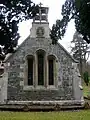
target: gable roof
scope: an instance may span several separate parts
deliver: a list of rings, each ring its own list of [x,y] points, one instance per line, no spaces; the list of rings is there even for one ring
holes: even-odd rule
[[[16,51],[17,53],[17,50],[21,48],[21,47],[25,42],[28,38],[29,40],[30,34],[21,44],[17,47],[14,53],[10,53],[7,54],[5,58],[4,62],[7,62],[8,59],[12,57],[12,56]]]
[[[7,62],[12,56],[15,52],[17,52],[17,50],[21,48],[24,43],[30,38],[30,34],[18,47],[15,51],[14,53],[11,53],[7,54],[6,58],[5,58],[4,62]],[[79,61],[73,58],[67,50],[58,42],[57,45],[65,51],[65,52],[74,62],[79,63]]]
[[[57,45],[58,43],[59,47],[63,49],[70,58],[71,56],[71,58],[74,62],[78,63],[80,62],[72,57],[74,56],[70,55],[70,54],[58,41]]]

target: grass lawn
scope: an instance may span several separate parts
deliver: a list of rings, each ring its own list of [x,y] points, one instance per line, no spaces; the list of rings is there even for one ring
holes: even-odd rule
[[[90,120],[90,110],[82,110],[80,111],[66,111],[52,112],[5,112],[7,111],[3,112],[1,110],[0,115],[0,120]],[[90,95],[90,83],[89,86],[86,86],[84,83],[83,88],[84,96]]]
[[[88,86],[86,86],[85,82],[83,85],[83,92],[84,96],[86,96],[90,95],[90,82]]]
[[[66,111],[62,112],[64,111],[56,112],[0,112],[0,120],[90,120],[90,110],[84,110],[82,111],[74,111],[70,112],[72,111],[68,112]]]
[[[85,97],[89,95],[90,95],[90,86],[83,86],[83,93]]]

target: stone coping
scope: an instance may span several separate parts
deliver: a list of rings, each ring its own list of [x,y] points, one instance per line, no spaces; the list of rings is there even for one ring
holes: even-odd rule
[[[79,104],[84,105],[85,101],[83,100],[62,100],[60,101],[8,101],[7,104],[13,104],[11,105],[16,104],[20,105],[27,104],[34,104],[47,105],[51,105],[49,104],[53,105],[57,105],[55,104],[62,105],[81,105]],[[4,104],[5,104],[5,103],[4,102]]]

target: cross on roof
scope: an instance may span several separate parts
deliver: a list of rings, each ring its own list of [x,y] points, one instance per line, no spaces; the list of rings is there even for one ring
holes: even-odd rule
[[[41,5],[43,5],[40,1],[39,5],[41,8]]]
[[[42,17],[41,8],[42,3],[40,1],[39,8],[40,6],[39,12],[40,22],[41,24],[41,15]]]

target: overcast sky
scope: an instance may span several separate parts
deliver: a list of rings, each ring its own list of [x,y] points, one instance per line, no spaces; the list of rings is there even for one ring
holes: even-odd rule
[[[37,4],[41,3],[40,2],[44,5],[42,6],[46,6],[49,7],[49,11],[48,18],[50,28],[51,28],[53,24],[54,24],[57,19],[61,19],[62,15],[61,17],[61,12],[62,4],[64,4],[65,0],[31,0]],[[74,22],[72,21],[71,21],[68,26],[67,31],[63,39],[61,40],[60,41],[60,42],[64,47],[65,48],[69,51],[70,51],[69,46],[70,48],[70,41],[72,40],[74,32],[75,32]],[[31,20],[27,21],[26,21],[19,24],[19,30],[21,38],[20,37],[19,44],[30,34],[30,29],[32,25],[31,22],[33,21]]]

